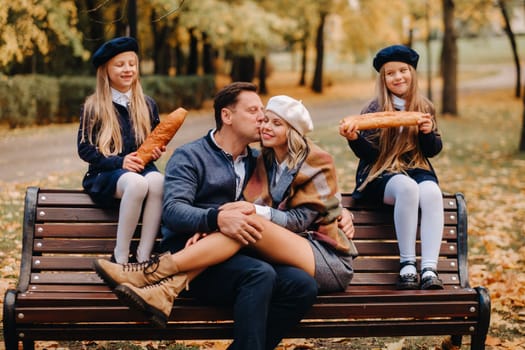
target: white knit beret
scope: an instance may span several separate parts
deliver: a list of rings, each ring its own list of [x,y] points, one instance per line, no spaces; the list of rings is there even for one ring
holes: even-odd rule
[[[270,98],[267,103],[266,110],[271,111],[283,119],[288,123],[303,136],[307,133],[313,131],[313,123],[310,114],[301,101],[295,99],[285,95],[278,95]]]

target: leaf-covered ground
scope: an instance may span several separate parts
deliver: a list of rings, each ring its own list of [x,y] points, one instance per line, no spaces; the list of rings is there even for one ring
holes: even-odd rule
[[[442,117],[438,121],[445,144],[444,151],[432,161],[441,182],[442,189],[447,192],[462,192],[467,200],[469,224],[469,272],[472,286],[482,285],[488,288],[492,299],[492,314],[487,350],[525,349],[525,154],[517,151],[522,123],[522,101],[512,97],[512,90],[492,91],[464,94],[460,97],[460,118]],[[6,288],[15,286],[20,262],[21,230],[23,211],[23,197],[27,186],[78,188],[81,174],[56,174],[36,183],[0,183],[0,293],[2,297]],[[433,349],[440,345],[442,337],[335,339],[330,340],[310,339],[290,339],[283,343],[280,349],[385,349],[392,350]],[[50,349],[66,348],[85,349],[226,349],[227,342],[202,342],[168,343],[157,342],[120,343],[95,342],[83,343],[59,343],[48,342],[38,346]],[[343,190],[349,191],[353,188],[356,160],[340,137],[336,137],[336,126],[316,130],[312,137],[332,153],[338,163],[339,181]],[[465,336],[463,348],[467,348],[469,339]]]

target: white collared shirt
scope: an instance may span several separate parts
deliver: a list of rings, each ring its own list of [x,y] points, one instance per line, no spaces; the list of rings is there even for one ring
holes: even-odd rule
[[[247,149],[245,149],[243,154],[241,154],[235,159],[233,159],[233,156],[229,153],[225,151],[218,144],[215,139],[214,134],[217,130],[215,128],[211,133],[211,137],[216,146],[220,149],[227,154],[232,157],[233,166],[236,178],[236,199],[239,199],[242,193],[244,183],[246,175],[245,160],[248,155]]]
[[[121,92],[113,88],[111,88],[112,97],[112,101],[122,106],[128,108],[131,97],[131,89],[124,93]]]
[[[400,111],[404,111],[405,109],[406,102],[405,99],[399,97],[393,94],[392,95],[392,101],[395,108]]]

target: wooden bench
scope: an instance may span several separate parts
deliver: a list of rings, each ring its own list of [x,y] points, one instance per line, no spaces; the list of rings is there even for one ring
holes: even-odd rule
[[[93,258],[110,256],[113,248],[118,210],[97,208],[87,195],[77,190],[43,189],[29,187],[26,194],[24,214],[22,259],[18,287],[5,292],[3,322],[6,350],[17,350],[20,342],[25,349],[34,349],[35,341],[54,340],[147,340],[232,339],[231,309],[205,306],[191,299],[177,298],[167,329],[157,329],[147,324],[142,316],[121,305],[116,297],[92,270]],[[394,289],[399,267],[398,250],[393,227],[391,209],[386,207],[376,208],[356,206],[349,195],[344,195],[344,205],[354,213],[356,229],[355,243],[361,255],[355,261],[355,276],[346,292],[319,296],[317,302],[302,322],[289,336],[295,338],[308,338],[449,335],[456,345],[461,345],[462,334],[471,336],[471,349],[483,349],[490,321],[490,296],[484,287],[471,288],[468,281],[467,258],[467,216],[464,198],[461,194],[444,196],[445,226],[439,264],[440,275],[446,286],[445,290],[429,291],[399,291]]]

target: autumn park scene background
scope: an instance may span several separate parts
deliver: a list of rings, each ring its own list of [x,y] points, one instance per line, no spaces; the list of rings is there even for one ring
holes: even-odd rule
[[[444,141],[444,150],[432,161],[444,192],[464,194],[467,202],[469,245],[469,277],[471,286],[485,286],[491,294],[492,314],[486,348],[490,350],[525,349],[525,104],[522,65],[525,53],[525,1],[519,0],[235,0],[144,0],[12,0],[0,6],[0,165],[0,295],[16,286],[20,263],[24,194],[28,186],[55,188],[81,188],[81,179],[87,167],[75,154],[79,106],[94,87],[94,71],[89,60],[91,52],[107,39],[122,35],[132,35],[139,40],[142,80],[146,93],[155,98],[162,114],[182,105],[190,111],[187,120],[157,164],[163,170],[171,152],[179,145],[203,135],[213,124],[211,102],[216,89],[234,80],[254,81],[259,87],[264,101],[274,94],[287,94],[301,100],[311,110],[315,125],[311,137],[334,156],[338,168],[339,184],[344,192],[352,191],[357,160],[337,132],[338,121],[346,115],[357,113],[374,94],[375,73],[370,63],[377,49],[392,44],[408,44],[421,54],[418,69],[420,87],[436,105],[438,125]],[[438,349],[441,343],[441,337],[400,337],[387,338],[286,339],[280,349]],[[67,343],[45,342],[37,345],[42,349],[226,349],[228,341],[156,342],[85,342]],[[469,348],[469,338],[464,336],[463,348]]]

